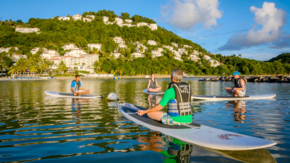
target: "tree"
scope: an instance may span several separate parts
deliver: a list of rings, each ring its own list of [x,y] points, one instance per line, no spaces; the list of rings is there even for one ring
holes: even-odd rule
[[[15,72],[19,75],[20,75],[20,71],[19,67],[15,66],[17,65],[12,65],[9,69],[8,74],[11,74],[13,76]]]
[[[123,20],[128,19],[130,19],[130,17],[129,13],[123,12],[125,13],[121,13],[121,18],[122,16]]]
[[[26,71],[28,67],[26,60],[22,58],[21,58],[16,62],[16,66],[20,71],[22,73],[26,72]]]
[[[67,66],[65,65],[63,61],[61,61],[58,66],[58,71],[60,72],[64,72],[68,70]]]

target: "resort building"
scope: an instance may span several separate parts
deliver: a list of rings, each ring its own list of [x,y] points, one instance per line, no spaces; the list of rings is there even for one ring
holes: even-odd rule
[[[89,43],[88,46],[88,48],[92,49],[91,50],[95,49],[100,51],[101,49],[102,44],[97,44]]]
[[[125,19],[125,22],[128,23],[132,23],[132,20],[130,19]]]
[[[182,53],[188,54],[187,50],[186,50],[183,48],[179,48],[178,51],[179,53],[184,54]]]
[[[125,44],[125,41],[120,37],[114,37],[113,39],[115,43],[120,44]]]
[[[4,52],[8,53],[11,48],[12,47],[8,47],[6,48],[0,48],[0,53]]]
[[[95,18],[95,16],[93,15],[88,15],[85,17],[88,17],[92,19],[93,21]]]
[[[91,22],[93,20],[89,18],[83,18],[83,21],[86,22]]]
[[[193,54],[192,53],[189,57],[189,59],[196,62],[200,59],[197,55]]]
[[[123,19],[118,17],[116,17],[115,20],[116,24],[121,25],[123,24]]]
[[[37,47],[33,49],[29,52],[31,52],[33,54],[37,53],[39,49],[39,47]]]
[[[62,46],[64,47],[61,47],[65,50],[78,49],[78,48],[75,44],[71,43],[67,45]]]
[[[83,55],[87,53],[83,50],[81,49],[76,48],[78,49],[71,49],[70,51],[66,52],[64,56],[81,57],[79,56]]]
[[[81,20],[82,16],[78,14],[74,15],[73,16],[73,20]]]
[[[117,60],[121,55],[121,53],[114,53],[112,54]]]
[[[58,20],[70,20],[70,17],[58,17]]]
[[[171,51],[173,51],[174,50],[172,46],[163,45],[163,47]]]
[[[123,44],[119,44],[118,47],[121,48],[127,48],[127,45]]]
[[[20,28],[16,27],[15,30],[16,32],[25,33],[31,33],[36,32],[37,33],[41,30],[37,28]]]
[[[149,27],[151,30],[157,30],[158,28],[157,24],[150,24]]]
[[[50,59],[54,57],[59,57],[59,53],[57,51],[53,50],[44,50],[40,56],[43,58]]]
[[[103,16],[103,21],[106,25],[109,19],[109,17],[105,16]]]
[[[138,41],[137,42],[137,49],[136,49],[138,53],[144,53],[146,51],[147,47],[142,44]],[[142,48],[141,49],[141,47],[142,47]]]
[[[176,43],[171,43],[173,46],[178,47],[178,44]]]
[[[164,52],[163,48],[158,48],[157,50],[153,50],[151,51],[152,57],[152,58],[159,57],[163,56],[163,52],[162,54],[163,50]]]
[[[132,59],[133,57],[138,58],[143,57],[145,56],[141,53],[140,53],[134,52],[136,53],[132,53],[131,55]]]
[[[146,26],[148,26],[148,23],[144,22],[140,22],[142,23],[137,23],[137,27]]]
[[[216,67],[220,65],[220,62],[219,62],[215,60],[208,60],[209,63],[210,61],[210,65],[214,67]]]
[[[206,55],[204,55],[203,58],[207,60],[210,60],[212,58],[210,56]]]
[[[27,56],[25,55],[16,54],[12,54],[11,58],[12,60],[12,61],[16,62],[21,58],[27,58]]]
[[[186,45],[184,45],[184,48],[192,48],[192,46]]]
[[[147,43],[148,45],[152,45],[156,46],[157,44],[157,42],[153,40],[148,40]]]

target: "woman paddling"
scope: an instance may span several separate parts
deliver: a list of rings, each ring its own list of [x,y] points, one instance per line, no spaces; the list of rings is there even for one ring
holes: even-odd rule
[[[147,88],[149,92],[159,92],[162,88],[162,87],[158,85],[157,81],[158,80],[154,78],[154,74],[151,74],[151,79],[149,79],[149,82]]]

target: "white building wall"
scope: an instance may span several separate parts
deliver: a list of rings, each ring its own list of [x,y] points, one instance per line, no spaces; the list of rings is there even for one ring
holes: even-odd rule
[[[142,23],[137,23],[137,27],[146,26],[148,26],[148,23],[144,22],[140,22]]]
[[[132,23],[132,20],[130,19],[125,19],[125,22],[128,23]]]
[[[83,21],[86,22],[91,22],[93,20],[89,18],[83,18]]]
[[[151,45],[155,45],[156,47],[157,43],[157,42],[153,40],[149,40],[148,39],[147,44]]]
[[[70,17],[58,17],[58,20],[70,20]]]
[[[134,52],[136,53],[132,53],[131,56],[132,57],[138,58],[143,57],[145,56],[141,53]]]
[[[25,33],[32,33],[34,32],[38,33],[40,29],[36,28],[17,28],[16,26],[15,30],[16,32]]]
[[[74,15],[73,16],[73,20],[81,20],[82,16],[78,14]]]
[[[94,20],[95,18],[95,16],[93,15],[88,15],[86,16]]]
[[[157,30],[158,28],[157,24],[150,24],[149,27],[151,30]]]
[[[92,43],[88,44],[88,46],[92,51],[94,48],[100,51],[101,49],[102,44],[95,44]]]

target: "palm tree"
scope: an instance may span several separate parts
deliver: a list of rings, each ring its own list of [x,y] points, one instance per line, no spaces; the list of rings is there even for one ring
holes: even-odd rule
[[[6,56],[7,58],[6,53],[0,53],[0,61],[1,71],[2,71],[8,67],[5,61]]]
[[[9,70],[8,74],[9,74],[13,75],[15,72],[19,75],[21,70],[15,65],[14,65],[10,67]]]
[[[28,67],[26,60],[22,58],[20,58],[16,63],[16,65],[20,71],[20,72],[24,73]]]
[[[63,71],[67,71],[68,68],[67,67],[64,63],[65,62],[61,61],[58,66],[58,71],[63,72]]]
[[[37,72],[39,68],[39,66],[37,62],[36,61],[32,61],[34,62],[31,62],[31,64],[29,68],[30,68],[30,72],[33,72],[31,73],[36,72]]]

